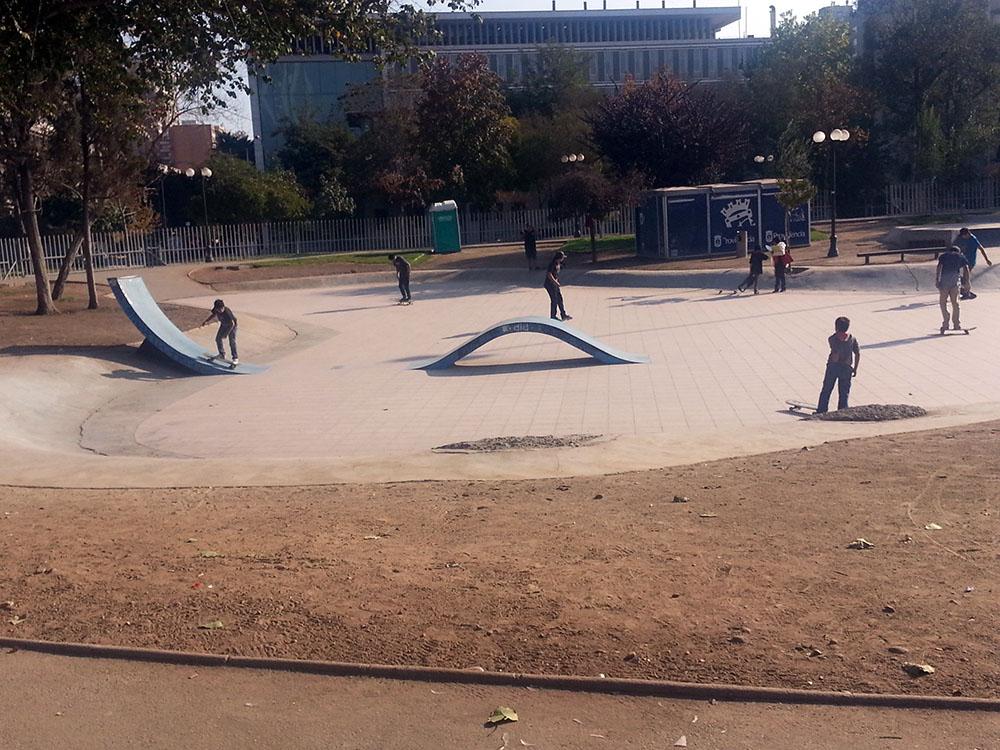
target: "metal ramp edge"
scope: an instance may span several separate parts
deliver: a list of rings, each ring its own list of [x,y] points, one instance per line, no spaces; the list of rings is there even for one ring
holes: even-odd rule
[[[646,356],[625,352],[606,345],[595,338],[565,324],[564,322],[538,316],[526,316],[500,322],[439,358],[435,358],[415,364],[412,369],[435,370],[448,368],[475,350],[499,337],[515,333],[537,333],[552,336],[590,355],[604,364],[643,364],[651,361]]]
[[[167,317],[149,291],[141,276],[109,277],[108,282],[122,310],[132,323],[144,336],[147,343],[176,364],[197,374],[206,375],[239,374],[255,374],[268,370],[264,365],[240,364],[234,368],[224,363],[208,361],[212,354],[188,337]]]

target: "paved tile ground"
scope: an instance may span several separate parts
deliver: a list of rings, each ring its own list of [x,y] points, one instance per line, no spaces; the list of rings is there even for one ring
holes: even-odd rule
[[[935,295],[795,291],[737,297],[698,290],[566,286],[565,295],[574,326],[621,349],[651,356],[649,365],[601,366],[561,342],[534,334],[518,334],[498,339],[444,374],[410,370],[412,363],[446,352],[492,324],[515,316],[547,313],[547,297],[542,289],[476,282],[434,281],[415,287],[413,306],[397,306],[395,286],[383,284],[225,295],[235,311],[329,328],[331,338],[281,359],[263,376],[223,379],[151,416],[139,426],[135,437],[143,445],[175,455],[196,457],[291,458],[386,456],[417,451],[452,442],[495,436],[583,433],[628,436],[676,435],[679,440],[716,434],[770,432],[796,419],[783,411],[786,399],[816,401],[834,317],[848,314],[865,351],[851,403],[912,403],[934,410],[996,401],[1000,367],[990,322],[1000,313],[1000,293],[986,292],[965,307],[964,323],[980,327],[972,336],[938,336],[939,314]]]

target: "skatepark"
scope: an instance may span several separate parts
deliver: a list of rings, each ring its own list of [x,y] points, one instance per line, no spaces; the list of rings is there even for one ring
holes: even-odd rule
[[[563,274],[570,332],[638,362],[607,364],[548,332],[497,325],[544,316],[548,304],[538,278],[512,270],[415,273],[412,306],[399,306],[389,273],[261,282],[216,289],[194,282],[182,266],[142,272],[155,303],[207,311],[219,296],[239,315],[241,369],[199,376],[139,350],[140,331],[127,347],[12,347],[0,361],[0,387],[24,397],[3,402],[0,480],[9,490],[5,521],[20,543],[6,556],[10,571],[52,570],[27,577],[7,595],[34,608],[3,636],[252,656],[271,657],[635,679],[773,686],[820,691],[995,698],[990,625],[997,611],[987,560],[992,549],[991,420],[1000,419],[1000,358],[989,343],[1000,307],[1000,275],[980,268],[973,281],[979,299],[962,305],[970,336],[942,336],[931,263],[812,269],[791,277],[787,294],[731,294],[743,271],[596,272],[572,266]],[[295,696],[300,746],[397,747],[412,734],[365,730],[389,722],[372,693],[394,696],[415,711],[440,712],[441,695],[450,707],[432,730],[471,747],[600,746],[616,736],[647,747],[685,739],[698,747],[759,747],[774,733],[807,747],[829,738],[830,724],[846,727],[836,742],[878,748],[902,736],[911,747],[935,747],[943,725],[984,747],[995,735],[995,712],[907,712],[881,707],[789,706],[775,696],[746,704],[592,694],[568,704],[561,691],[313,677],[296,681],[275,671],[223,673],[187,664],[122,667],[118,661],[69,660],[22,651],[8,656],[12,670],[41,675],[52,706],[84,725],[86,683],[114,692],[125,668],[138,691],[169,681],[229,686],[211,715],[240,732],[218,739],[271,741],[291,710],[277,695]],[[815,402],[834,317],[848,315],[863,352],[851,404],[913,404],[928,410],[927,417],[889,422],[825,422],[788,412],[787,400]],[[335,680],[344,715],[333,735],[319,731],[316,697],[322,680]],[[565,447],[481,451],[461,445],[526,435],[573,439]],[[509,702],[521,705],[522,723],[488,733],[476,711]],[[915,682],[898,668],[902,658],[937,664],[936,682]],[[964,451],[966,477],[960,497],[950,481],[952,449]],[[468,343],[477,345],[445,368],[420,369]],[[215,325],[184,333],[211,352]],[[862,535],[878,545],[871,555],[844,549]],[[50,586],[62,586],[59,607],[41,603]],[[43,549],[24,542],[43,527],[50,530]],[[886,655],[886,646],[905,643],[910,657]],[[602,721],[575,715],[583,701]],[[58,723],[38,736],[58,743]],[[862,611],[831,624],[827,613]],[[212,617],[226,625],[217,632],[201,628]],[[763,598],[778,616],[747,604]],[[192,705],[173,700],[169,711],[185,713]],[[120,574],[96,575],[113,561]]]

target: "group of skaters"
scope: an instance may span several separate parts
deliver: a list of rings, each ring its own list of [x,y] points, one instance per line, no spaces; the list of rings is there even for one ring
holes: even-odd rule
[[[960,319],[960,300],[976,299],[971,287],[971,274],[980,253],[988,265],[993,266],[982,244],[968,228],[962,228],[954,245],[939,257],[936,272],[936,280],[942,316],[941,335],[950,329],[963,331]],[[851,322],[846,316],[835,319],[833,334],[827,339],[830,350],[816,412],[827,412],[834,389],[838,390],[838,409],[848,408],[852,379],[857,376],[860,359],[860,344],[849,331]],[[550,318],[565,321],[573,319],[566,311],[561,289],[560,274],[568,255],[561,250],[555,253],[548,264],[543,285],[550,299]],[[225,359],[224,341],[228,338],[234,367],[239,362],[237,355],[237,317],[219,298],[202,326],[218,319],[220,326],[216,338],[219,359]],[[793,260],[784,241],[766,247],[773,264],[775,279],[774,293],[786,291],[786,275]],[[757,248],[749,255],[750,273],[737,289],[740,293],[752,289],[756,295],[764,264],[768,259],[768,253]],[[388,257],[396,271],[402,304],[410,303],[410,264],[403,256],[394,254]],[[534,230],[529,227],[524,232],[524,247],[529,270],[539,270]]]
[[[752,289],[754,294],[758,294],[758,283],[764,272],[764,263],[769,260],[768,252],[771,252],[770,258],[772,262],[774,274],[774,293],[785,292],[787,287],[787,276],[790,270],[793,259],[784,240],[769,246],[765,246],[765,251],[758,248],[749,253],[749,274],[738,286],[734,293],[740,293]]]

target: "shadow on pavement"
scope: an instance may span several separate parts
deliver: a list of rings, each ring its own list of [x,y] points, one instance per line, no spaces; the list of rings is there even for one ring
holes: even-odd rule
[[[888,348],[910,344],[930,339],[938,339],[943,337],[936,333],[931,333],[920,336],[916,336],[864,345],[860,347],[862,350],[881,349]]]
[[[427,375],[433,377],[458,377],[511,374],[555,370],[572,369],[595,366],[608,366],[590,357],[580,358],[506,364],[488,365],[455,365],[445,370],[426,370]]]
[[[11,346],[0,350],[0,356],[28,357],[33,356],[69,356],[100,360],[125,366],[108,373],[104,373],[102,377],[110,378],[151,381],[168,380],[190,377],[192,375],[164,357],[158,356],[147,356],[135,347],[126,345],[104,347],[94,346],[70,346],[26,345],[24,346]]]

